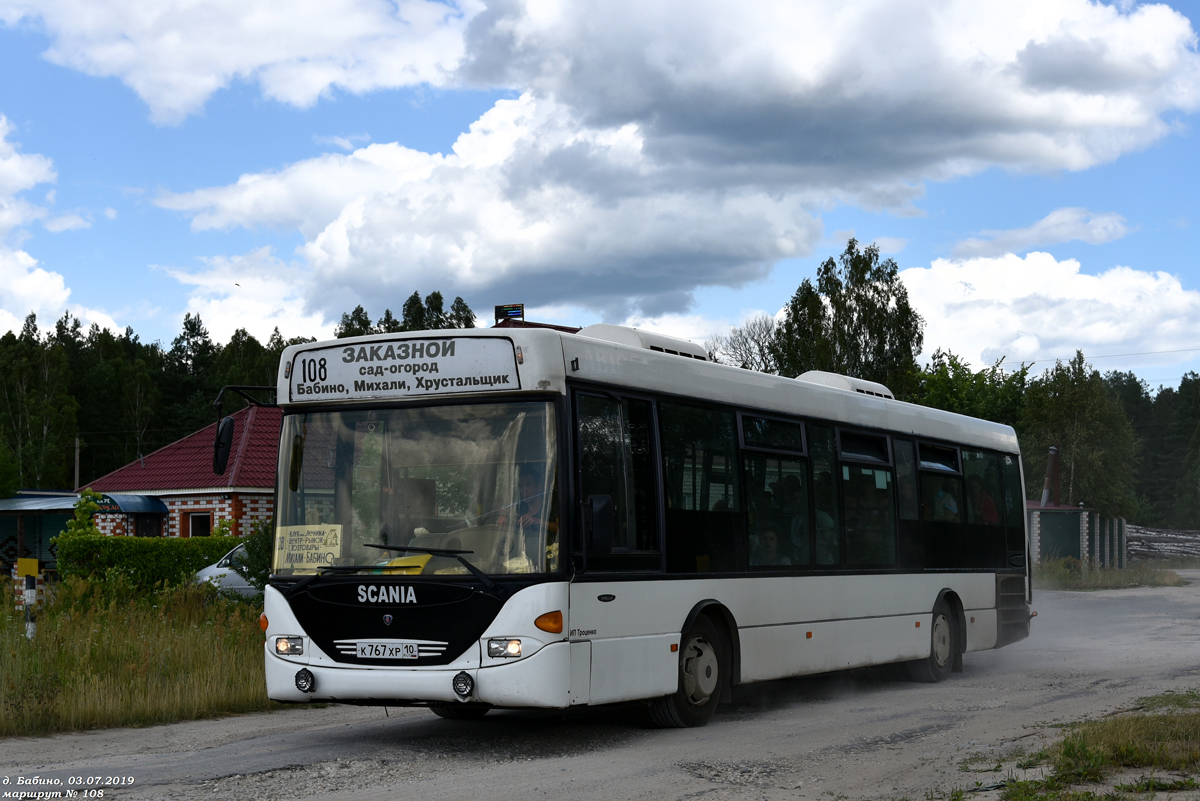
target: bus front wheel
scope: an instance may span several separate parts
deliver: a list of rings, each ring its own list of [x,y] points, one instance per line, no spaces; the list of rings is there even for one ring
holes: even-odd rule
[[[673,694],[652,700],[650,707],[651,721],[661,728],[702,727],[711,719],[719,702],[723,679],[721,671],[726,662],[721,651],[721,640],[715,626],[707,616],[699,615],[681,639],[678,666],[678,689]]]
[[[959,639],[955,630],[955,618],[947,604],[940,600],[933,610],[931,633],[931,648],[929,657],[907,663],[912,680],[923,682],[939,682],[949,677],[953,667],[955,652]]]
[[[485,704],[451,703],[453,704],[432,704],[428,707],[436,716],[451,720],[475,720],[481,718],[492,708]]]

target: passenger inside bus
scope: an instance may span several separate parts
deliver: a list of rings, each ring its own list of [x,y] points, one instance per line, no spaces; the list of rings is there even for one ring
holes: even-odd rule
[[[547,497],[549,491],[546,486],[544,473],[539,467],[531,464],[523,464],[519,470],[517,486],[519,499],[510,513],[502,513],[496,522],[502,527],[512,524],[519,536],[517,547],[510,551],[510,557],[524,555],[536,563],[539,544],[542,538],[542,531],[546,533],[546,556],[554,563],[557,559],[557,517]],[[550,570],[556,568],[552,563]]]
[[[779,551],[779,535],[775,528],[769,526],[759,532],[757,546],[751,554],[751,565],[791,565],[792,561]]]

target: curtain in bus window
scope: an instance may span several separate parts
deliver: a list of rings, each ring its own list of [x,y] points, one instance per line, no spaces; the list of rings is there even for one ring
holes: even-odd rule
[[[1006,531],[1007,549],[1010,559],[1018,554],[1024,555],[1025,549],[1025,525],[1026,511],[1024,507],[1019,460],[1017,456],[1003,454],[1000,458],[1002,465],[1004,488],[1004,515],[1006,523]]]
[[[846,564],[851,565],[883,566],[895,564],[895,519],[893,505],[892,473],[890,469],[843,464],[841,468],[846,542]]]
[[[812,539],[810,526],[807,466],[804,459],[781,457],[758,453],[746,453],[743,458],[744,480],[748,508],[749,562],[751,566],[773,566],[806,565],[811,563]]]
[[[814,520],[815,560],[817,566],[836,566],[842,563],[838,507],[836,497],[834,438],[832,429],[824,426],[808,425],[810,458],[812,463]]]
[[[733,413],[715,409],[671,403],[659,403],[659,412],[666,505],[667,571],[683,573],[732,571],[736,568],[737,537],[741,516],[737,487],[735,418]]]
[[[652,407],[650,401],[625,399],[621,401],[612,398],[581,394],[578,398],[581,498],[585,499],[591,495],[609,495],[614,503],[614,552],[658,552],[657,522],[657,509],[652,444]],[[644,566],[657,567],[657,556]]]

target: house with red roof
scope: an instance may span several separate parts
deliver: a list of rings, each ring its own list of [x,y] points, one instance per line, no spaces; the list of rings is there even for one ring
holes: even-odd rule
[[[165,502],[167,514],[131,513],[103,510],[94,516],[96,526],[109,535],[190,537],[207,536],[221,520],[231,520],[231,534],[238,535],[248,534],[255,523],[272,518],[276,466],[282,414],[279,408],[250,406],[234,413],[235,435],[228,465],[224,475],[216,475],[212,470],[215,423],[91,482],[87,486],[97,492],[156,496]]]

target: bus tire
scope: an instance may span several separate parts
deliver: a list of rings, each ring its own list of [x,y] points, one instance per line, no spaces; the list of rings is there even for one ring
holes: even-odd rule
[[[956,620],[948,604],[939,600],[933,611],[930,635],[931,643],[930,655],[924,659],[914,660],[907,663],[910,676],[914,681],[932,683],[941,682],[950,676],[954,664],[959,638],[956,629]]]
[[[712,621],[703,614],[698,616],[682,637],[678,665],[678,689],[670,695],[655,699],[650,703],[650,717],[654,725],[661,728],[703,727],[712,717],[720,700],[724,680],[722,669],[729,663],[722,653],[722,640]]]
[[[448,704],[430,704],[429,709],[436,715],[443,718],[453,720],[476,720],[484,716],[492,708],[485,704],[452,703]]]

